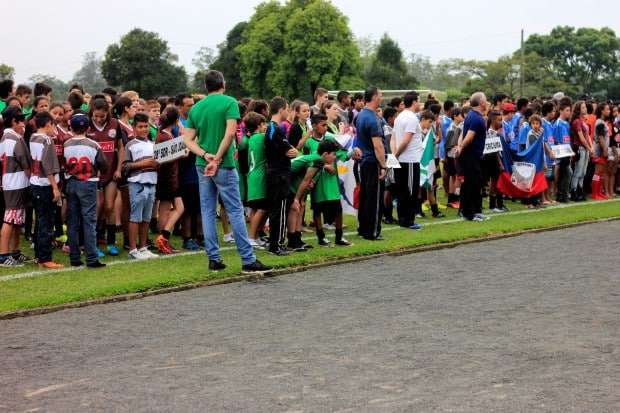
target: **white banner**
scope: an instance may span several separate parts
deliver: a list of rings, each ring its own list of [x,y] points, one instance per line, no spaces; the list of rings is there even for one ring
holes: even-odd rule
[[[575,155],[570,144],[562,144],[558,145],[554,145],[550,147],[554,154],[556,159],[571,157]]]
[[[532,187],[536,171],[536,167],[534,164],[525,162],[514,162],[513,167],[512,165],[513,170],[511,180],[512,184],[522,191],[530,191]]]
[[[178,159],[184,157],[188,153],[182,137],[179,137],[154,145],[154,158],[159,164],[170,162]]]
[[[499,152],[503,150],[501,140],[499,136],[493,136],[491,137],[487,137],[485,141],[485,146],[483,154],[489,154]]]

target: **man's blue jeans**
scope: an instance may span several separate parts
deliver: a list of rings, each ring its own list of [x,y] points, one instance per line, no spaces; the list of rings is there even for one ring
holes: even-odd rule
[[[80,224],[82,225],[84,237],[84,248],[88,264],[98,261],[98,256],[96,238],[97,182],[85,181],[80,181],[74,178],[67,180],[67,186],[66,191],[68,208],[67,215],[67,220],[68,240],[70,248],[70,258],[71,262],[76,262],[80,261],[80,242],[79,238]]]
[[[210,260],[217,261],[221,260],[216,222],[216,213],[218,194],[221,199],[232,228],[235,241],[243,265],[255,263],[256,258],[249,240],[239,190],[239,180],[236,169],[230,168],[219,168],[217,174],[212,177],[204,177],[204,166],[196,166],[199,179],[199,188],[202,223],[205,240],[205,250]]]

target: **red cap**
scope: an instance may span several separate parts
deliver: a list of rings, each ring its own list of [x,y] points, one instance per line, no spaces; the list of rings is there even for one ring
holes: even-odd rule
[[[504,103],[502,106],[502,111],[507,113],[516,111],[516,108],[514,104],[510,103]]]

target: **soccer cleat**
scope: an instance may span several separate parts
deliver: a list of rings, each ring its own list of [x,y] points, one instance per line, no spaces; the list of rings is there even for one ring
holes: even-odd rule
[[[410,226],[407,228],[414,230],[420,230],[422,229],[422,225],[415,223]]]
[[[350,246],[352,245],[351,242],[350,242],[344,238],[335,241],[335,245],[340,246]]]
[[[128,257],[129,259],[134,260],[145,260],[149,258],[147,257],[141,253],[138,249],[134,249],[130,251],[129,250]]]
[[[144,247],[140,249],[139,248],[139,252],[148,259],[158,258],[159,257],[158,255],[151,252],[148,248],[149,247]]]
[[[269,249],[268,252],[273,255],[280,256],[286,256],[290,255],[290,253],[287,249],[283,248],[278,248],[274,249]]]
[[[192,239],[189,239],[183,242],[183,249],[191,251],[197,251],[201,249],[200,247],[196,241]]]
[[[330,242],[327,238],[323,238],[318,240],[318,244],[319,246],[328,247],[330,246]]]
[[[159,252],[163,254],[171,254],[173,253],[173,249],[170,245],[169,240],[164,237],[163,235],[159,235],[156,239],[156,245]]]
[[[97,255],[99,259],[105,257],[105,255],[98,247],[97,249]]]
[[[0,264],[0,266],[5,267],[20,267],[24,266],[24,263],[19,261],[12,256],[7,256]]]
[[[52,270],[56,269],[60,269],[64,268],[64,265],[62,264],[51,261],[43,263],[39,263],[39,267],[46,269],[52,269]]]
[[[109,256],[117,256],[119,255],[119,251],[117,247],[114,245],[108,245],[107,248],[107,252]]]
[[[34,257],[30,257],[25,255],[19,251],[17,251],[13,256],[14,259],[23,264],[28,263],[34,262],[35,260],[35,258]]]

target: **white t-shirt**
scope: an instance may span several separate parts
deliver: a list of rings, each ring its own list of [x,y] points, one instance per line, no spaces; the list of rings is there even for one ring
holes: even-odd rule
[[[392,139],[395,139],[396,144],[396,148],[400,147],[401,142],[404,140],[405,134],[409,133],[413,134],[412,138],[406,148],[398,157],[399,162],[406,163],[419,163],[424,149],[422,145],[423,135],[418,117],[411,110],[404,110],[396,118],[392,134]]]

